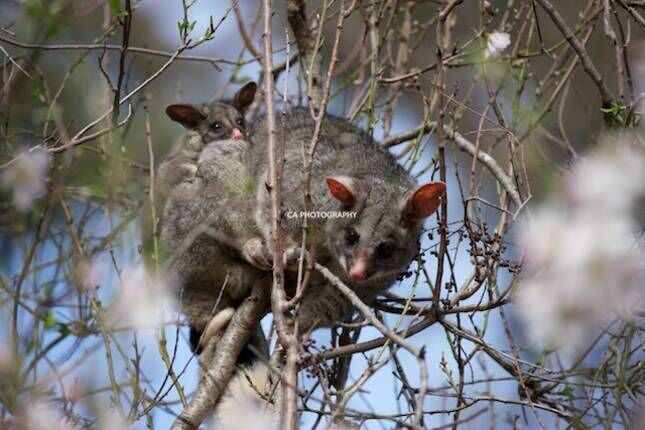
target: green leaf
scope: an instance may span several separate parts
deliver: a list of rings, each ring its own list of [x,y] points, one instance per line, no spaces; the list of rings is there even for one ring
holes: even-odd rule
[[[31,95],[37,100],[44,103],[45,102],[45,98],[42,89],[38,87],[37,87],[32,91]]]
[[[118,16],[116,17],[121,16],[122,12],[121,7],[121,1],[119,0],[109,0],[109,5],[113,15]]]
[[[613,101],[610,107],[601,108],[601,111],[604,115],[605,122],[610,126],[623,127],[635,127],[638,123],[638,115],[634,115],[633,109],[626,105],[620,101]]]
[[[38,0],[28,0],[24,6],[26,12],[29,17],[35,20],[39,20],[44,19],[47,17],[48,12],[42,1]]]
[[[377,113],[373,113],[371,117],[369,123],[369,128],[373,128],[374,127],[381,121],[381,117]]]
[[[71,334],[71,330],[69,329],[68,325],[64,324],[59,324],[58,327],[58,332],[61,334],[66,336]]]
[[[51,329],[55,327],[57,323],[55,318],[53,314],[49,312],[45,314],[44,321],[43,319],[45,329]]]
[[[571,397],[573,395],[573,391],[571,387],[567,386],[558,393],[559,394],[567,397]]]
[[[46,33],[48,37],[52,37],[57,35],[60,34],[63,29],[63,27],[56,22],[52,21],[48,23]]]

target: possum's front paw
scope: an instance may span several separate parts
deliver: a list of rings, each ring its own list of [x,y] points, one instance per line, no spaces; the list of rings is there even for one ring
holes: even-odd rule
[[[243,257],[249,264],[261,270],[271,270],[272,266],[272,258],[269,251],[261,238],[255,237],[250,239],[244,243],[242,251]]]
[[[255,237],[256,238],[249,239],[243,246],[242,254],[244,259],[250,264],[255,267],[262,270],[271,270],[273,266],[273,257],[272,253],[261,238]],[[283,256],[283,263],[286,270],[293,271],[297,270],[299,260],[301,253],[301,248],[287,241],[288,245],[284,251]]]
[[[303,252],[302,248],[295,246],[285,249],[283,256],[284,256],[283,260],[286,269],[290,271],[298,271],[298,265],[300,257]],[[305,249],[304,254],[306,260],[308,253],[307,252]]]

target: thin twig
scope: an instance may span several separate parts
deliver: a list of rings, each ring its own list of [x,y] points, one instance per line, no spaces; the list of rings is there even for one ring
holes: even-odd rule
[[[281,217],[281,192],[282,188],[281,177],[283,159],[277,160],[277,153],[283,154],[283,148],[278,148],[276,144],[276,128],[272,53],[272,33],[271,28],[272,0],[263,0],[263,58],[262,63],[263,67],[265,91],[265,100],[267,112],[267,146],[271,211],[270,215],[272,234],[272,250],[274,256],[283,256],[283,248],[280,223]],[[274,258],[273,273],[273,285],[271,295],[271,306],[279,342],[286,351],[285,364],[281,373],[282,401],[280,412],[280,418],[281,428],[288,430],[296,430],[298,426],[297,405],[297,376],[298,344],[295,332],[288,323],[287,316],[288,309],[286,292],[284,288],[284,270],[282,258]]]
[[[596,85],[601,96],[603,108],[610,108],[613,102],[613,97],[609,89],[590,58],[585,48],[568,26],[562,17],[552,4],[547,0],[536,0],[547,13],[568,42],[580,58],[583,67],[594,83]]]
[[[40,50],[45,51],[74,50],[97,50],[122,51],[122,45],[102,44],[79,44],[57,45],[47,45],[26,43],[13,40],[0,34],[0,40],[10,45],[26,49]],[[236,62],[218,58],[214,58],[202,56],[182,55],[175,55],[175,53],[146,48],[128,46],[126,52],[131,53],[135,53],[165,58],[173,58],[178,61],[186,61],[205,62],[214,66],[218,71],[221,70],[219,63],[223,64],[236,65]]]
[[[476,145],[467,139],[448,124],[444,124],[445,137],[449,139],[456,144],[459,149],[466,152],[472,156],[476,156],[479,161],[484,165],[508,193],[516,206],[522,206],[522,201],[512,179],[504,171],[498,164],[494,158],[484,151],[476,150]],[[399,144],[416,138],[423,134],[430,133],[437,127],[437,123],[433,121],[419,126],[413,129],[391,136],[383,141],[382,145],[387,148],[395,146]]]

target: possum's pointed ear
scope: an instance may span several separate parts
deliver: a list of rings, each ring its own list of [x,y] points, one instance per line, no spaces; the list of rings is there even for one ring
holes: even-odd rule
[[[249,105],[253,102],[257,88],[257,84],[254,82],[249,82],[240,89],[235,95],[232,103],[235,108],[241,112],[244,112]]]
[[[361,182],[361,181],[355,178],[344,176],[331,176],[326,178],[326,182],[331,195],[339,201],[340,201],[343,206],[347,208],[353,207],[358,203],[362,203],[366,196],[365,188]]]
[[[405,197],[403,202],[402,221],[409,225],[419,224],[426,218],[431,215],[437,210],[441,203],[441,199],[446,190],[446,185],[442,182],[434,182],[419,186]]]
[[[174,121],[178,122],[188,129],[195,129],[202,121],[206,119],[206,116],[195,107],[191,105],[183,104],[175,104],[167,106],[166,110],[166,114]]]

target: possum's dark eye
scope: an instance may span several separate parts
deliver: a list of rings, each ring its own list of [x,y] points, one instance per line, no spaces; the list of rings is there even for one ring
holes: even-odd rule
[[[377,258],[384,260],[386,260],[390,258],[394,255],[395,247],[394,243],[390,242],[382,242],[377,246],[376,251]]]
[[[240,117],[235,120],[235,122],[238,126],[243,127],[244,125],[244,119]]]
[[[360,238],[359,234],[352,228],[348,228],[350,229],[346,230],[344,239],[347,246],[352,246],[358,243]]]
[[[216,122],[212,123],[210,128],[215,131],[219,131],[221,128],[221,124],[219,122]]]

